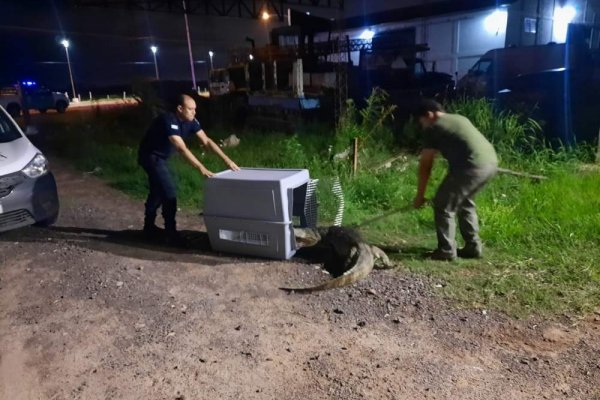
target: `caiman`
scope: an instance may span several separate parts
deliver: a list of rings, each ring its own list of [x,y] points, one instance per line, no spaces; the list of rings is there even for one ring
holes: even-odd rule
[[[329,250],[330,256],[323,267],[335,278],[313,287],[293,288],[285,287],[280,289],[288,291],[307,293],[350,285],[364,278],[375,268],[394,268],[385,252],[377,247],[367,244],[355,230],[344,227],[333,226],[326,228],[294,228],[296,240],[299,247],[322,246]]]

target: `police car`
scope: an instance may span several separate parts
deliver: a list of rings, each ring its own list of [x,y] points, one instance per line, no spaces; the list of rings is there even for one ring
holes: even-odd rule
[[[22,91],[22,96],[19,95],[18,89],[18,85],[4,87],[0,88],[0,106],[4,107],[12,117],[17,118],[23,109],[36,110],[44,114],[48,109],[53,109],[60,113],[64,113],[70,104],[69,98],[63,93],[51,91],[43,86],[39,86],[35,81],[24,81],[19,84]]]
[[[59,211],[59,203],[55,179],[48,167],[48,162],[44,155],[33,145],[6,111],[0,106],[0,232],[34,224],[45,226],[53,224],[57,219]]]

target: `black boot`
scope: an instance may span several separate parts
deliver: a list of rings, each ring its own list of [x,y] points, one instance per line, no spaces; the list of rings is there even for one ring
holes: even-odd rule
[[[481,244],[469,244],[464,247],[460,249],[458,249],[457,253],[458,257],[468,259],[475,259],[482,258],[482,248]]]
[[[143,231],[144,237],[148,240],[157,240],[161,238],[164,234],[164,230],[160,228],[155,225],[154,219],[149,218],[145,218],[144,223]]]

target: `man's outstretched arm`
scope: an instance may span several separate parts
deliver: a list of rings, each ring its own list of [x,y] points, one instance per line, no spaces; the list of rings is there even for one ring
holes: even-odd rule
[[[178,152],[193,166],[201,172],[203,176],[210,177],[214,175],[211,171],[206,168],[194,155],[187,147],[184,141],[180,136],[176,135],[172,135],[168,137],[170,141]]]
[[[221,149],[201,128],[196,134],[198,138],[202,144],[205,148],[209,149],[220,157],[231,170],[237,171],[240,169]]]
[[[416,208],[420,208],[426,203],[425,194],[427,186],[431,173],[433,163],[438,151],[434,149],[429,149],[427,148],[422,150],[420,157],[418,173],[418,180],[417,193],[413,202],[413,206]]]

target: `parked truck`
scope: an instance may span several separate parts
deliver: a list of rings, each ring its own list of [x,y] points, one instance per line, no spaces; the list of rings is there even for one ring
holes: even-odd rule
[[[36,110],[43,113],[50,109],[53,109],[60,113],[64,113],[70,104],[69,98],[65,94],[58,92],[54,92],[44,87],[40,87],[33,82],[27,81],[19,84],[5,87],[0,90],[0,105],[4,107],[13,118],[19,116],[22,110],[27,109],[32,110]],[[19,91],[23,92],[20,95]]]
[[[450,96],[454,92],[455,84],[453,77],[449,74],[435,71],[435,65],[428,71],[423,60],[416,56],[414,49],[400,49],[388,51],[361,51],[359,65],[351,69],[351,76],[355,81],[355,85],[352,89],[350,94],[355,100],[368,97],[374,87],[382,88],[390,94],[391,100],[400,107],[413,103],[420,97],[443,98]],[[423,46],[417,50],[426,51],[429,47]]]
[[[569,60],[574,60],[574,47],[563,44],[550,43],[546,45],[511,47],[494,49],[487,52],[471,67],[466,75],[460,79],[457,85],[457,91],[462,94],[475,97],[495,97],[498,92],[507,88],[512,80],[518,76],[551,69],[564,68],[569,64]]]

